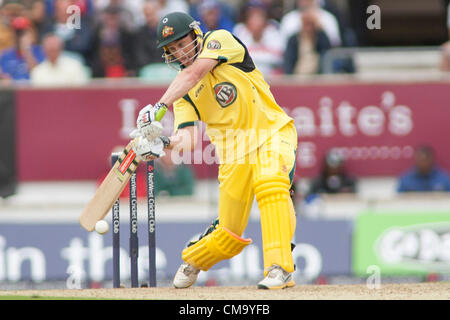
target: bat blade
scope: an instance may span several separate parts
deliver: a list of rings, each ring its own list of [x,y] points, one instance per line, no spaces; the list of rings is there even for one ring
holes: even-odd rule
[[[132,174],[135,172],[139,164],[139,161],[131,147],[132,141],[126,147],[95,193],[93,197],[86,206],[79,218],[80,225],[85,229],[90,232],[94,230],[96,222],[103,219],[111,209],[114,203],[119,197],[130,179]]]

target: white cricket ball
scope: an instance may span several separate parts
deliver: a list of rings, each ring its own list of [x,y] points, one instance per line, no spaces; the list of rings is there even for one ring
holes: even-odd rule
[[[109,230],[109,224],[104,220],[100,220],[96,223],[95,227],[95,231],[100,234],[106,234]]]

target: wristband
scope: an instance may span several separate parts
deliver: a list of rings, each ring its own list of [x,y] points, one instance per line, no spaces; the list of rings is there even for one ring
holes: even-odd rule
[[[168,146],[169,146],[171,142],[170,139],[166,136],[160,136],[161,141],[162,140],[164,147],[164,148],[168,148]]]

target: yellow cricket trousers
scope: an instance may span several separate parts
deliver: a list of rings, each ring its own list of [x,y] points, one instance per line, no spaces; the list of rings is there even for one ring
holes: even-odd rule
[[[265,274],[270,265],[277,264],[289,272],[293,272],[294,268],[291,250],[291,240],[294,234],[296,225],[295,213],[289,190],[293,180],[295,169],[297,142],[297,133],[293,121],[283,127],[254,152],[246,156],[245,162],[221,164],[219,168],[219,225],[239,236],[243,234],[248,223],[250,212],[255,196],[257,201],[261,216],[261,227],[263,243],[264,264]]]

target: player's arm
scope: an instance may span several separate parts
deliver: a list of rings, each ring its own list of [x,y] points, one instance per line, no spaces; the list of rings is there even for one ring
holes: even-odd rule
[[[165,109],[179,99],[183,97],[210,71],[220,62],[216,59],[210,58],[202,58],[194,61],[192,65],[179,72],[162,97],[156,105],[148,105],[140,110],[137,121],[137,127],[139,132],[150,141],[160,136],[162,132],[162,125],[156,120],[156,116],[160,111],[161,108]]]
[[[166,91],[159,101],[169,106],[179,99],[186,95],[203,77],[217,65],[219,61],[214,59],[203,58],[201,59],[196,59],[193,64],[179,72]]]
[[[177,130],[175,135],[169,137],[170,143],[166,147],[167,149],[171,149],[179,151],[190,151],[194,149],[197,141],[198,128],[195,124],[191,126],[185,127]]]

